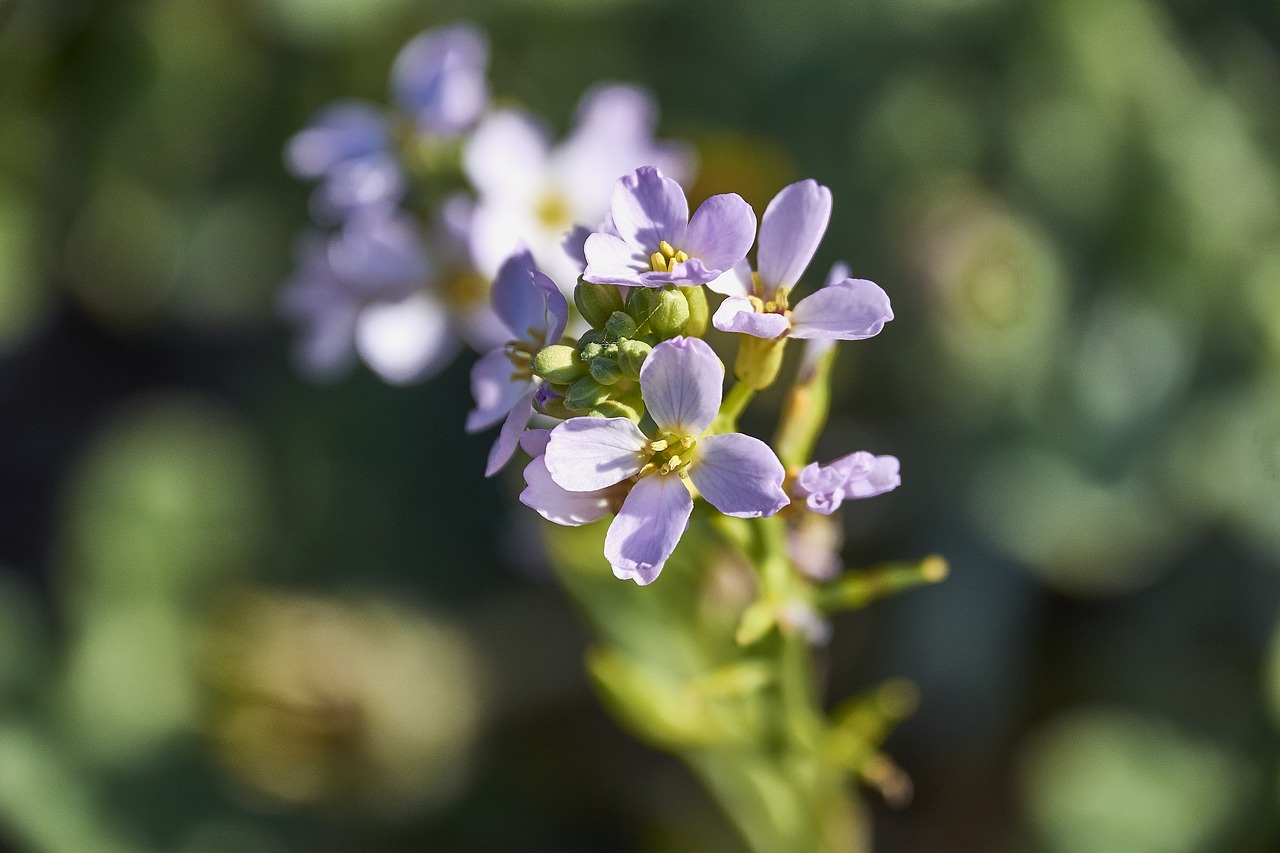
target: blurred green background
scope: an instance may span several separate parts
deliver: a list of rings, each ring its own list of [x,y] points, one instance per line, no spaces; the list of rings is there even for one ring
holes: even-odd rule
[[[381,99],[396,50],[420,29],[465,17],[490,32],[494,91],[564,125],[581,91],[600,78],[640,82],[660,96],[664,137],[693,140],[702,161],[695,196],[737,190],[759,209],[785,182],[812,176],[835,191],[835,214],[814,269],[841,258],[888,290],[898,316],[882,336],[841,352],[837,409],[818,458],[863,448],[902,459],[903,488],[844,510],[849,564],[943,552],[954,566],[946,583],[841,619],[820,664],[834,697],[899,674],[921,686],[922,708],[888,744],[917,785],[914,803],[895,812],[869,798],[879,851],[1191,852],[1280,849],[1280,300],[1280,5],[1273,0],[475,0],[433,4],[405,0],[0,0],[0,848],[37,853],[96,851],[739,850],[726,822],[675,761],[637,746],[599,710],[580,670],[586,637],[538,555],[533,514],[512,512],[517,478],[481,479],[489,436],[464,436],[469,356],[428,385],[391,389],[363,370],[327,388],[296,377],[273,305],[306,213],[307,188],[284,174],[280,148],[319,106],[349,94]]]

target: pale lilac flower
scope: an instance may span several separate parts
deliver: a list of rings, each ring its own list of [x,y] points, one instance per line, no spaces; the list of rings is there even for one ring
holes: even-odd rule
[[[840,458],[825,466],[812,462],[800,471],[793,486],[793,492],[797,498],[803,498],[808,509],[814,512],[827,515],[835,511],[845,499],[867,498],[888,492],[900,485],[899,460],[891,455],[877,456],[860,451]]]
[[[887,294],[877,285],[867,280],[847,278],[832,282],[790,307],[788,294],[808,266],[827,227],[831,211],[831,192],[811,179],[786,186],[770,202],[761,220],[758,253],[758,271],[753,274],[745,262],[707,286],[727,296],[712,318],[716,329],[768,339],[784,337],[843,340],[859,340],[875,336],[893,316]]]
[[[549,439],[550,429],[530,429],[521,434],[519,444],[532,458],[524,470],[525,488],[518,498],[549,521],[566,526],[578,526],[595,521],[617,512],[626,496],[628,484],[619,483],[596,490],[572,492],[564,489],[555,482],[547,469],[544,455]]]
[[[459,135],[474,125],[489,102],[489,89],[486,74],[488,62],[488,44],[483,32],[469,24],[455,24],[426,31],[411,40],[399,53],[391,71],[391,96],[398,107],[410,117],[420,133],[441,139]]]
[[[831,518],[825,515],[810,513],[797,513],[789,520],[787,534],[787,553],[798,570],[809,578],[820,581],[832,580],[839,572],[842,565],[840,553],[844,540],[842,527]]]
[[[529,247],[539,267],[567,288],[581,275],[584,261],[567,256],[562,244],[565,234],[581,223],[594,228],[607,218],[614,182],[641,165],[656,164],[682,180],[691,176],[693,159],[687,146],[654,139],[658,113],[653,98],[641,88],[620,84],[603,84],[588,91],[581,99],[573,127],[563,142],[553,147],[549,131],[534,117],[516,110],[495,110],[480,123],[464,150],[464,168],[479,197],[472,239],[474,260],[481,271],[490,274],[519,244]]]
[[[492,289],[491,300],[496,313],[508,329],[508,342],[481,357],[472,368],[471,384],[476,406],[467,416],[466,430],[472,433],[482,431],[501,421],[503,425],[488,458],[485,476],[492,476],[509,461],[531,416],[539,381],[531,372],[532,359],[542,348],[559,340],[569,319],[567,302],[555,284],[536,268],[531,254],[526,250],[511,256],[500,270]]]
[[[391,139],[385,116],[377,106],[360,101],[350,100],[335,103],[321,110],[308,126],[294,136],[286,147],[285,164],[296,177],[319,181],[311,201],[312,213],[320,221],[337,222],[367,207],[396,205],[406,191],[406,179],[399,162],[391,149]]]
[[[350,365],[356,354],[385,380],[399,385],[426,378],[444,367],[458,351],[458,341],[451,330],[447,309],[422,287],[433,271],[413,220],[406,214],[374,207],[349,218],[341,230],[326,238],[311,234],[300,243],[298,269],[281,294],[281,311],[285,318],[299,327],[300,335],[294,353],[302,371],[316,379],[333,378]]]
[[[617,577],[646,585],[656,578],[684,532],[693,504],[686,478],[709,503],[724,514],[743,518],[773,515],[790,501],[781,487],[785,473],[774,452],[762,441],[739,433],[704,435],[720,408],[724,367],[704,340],[678,337],[655,346],[641,369],[639,382],[647,409],[659,431],[651,440],[628,418],[573,418],[553,428],[543,461],[553,483],[568,493],[594,492],[633,481],[605,539],[605,554]],[[568,508],[558,505],[565,498],[546,489],[529,498],[546,517],[566,514]]]
[[[645,166],[619,180],[613,190],[608,228],[592,234],[585,240],[586,280],[594,283],[652,287],[669,285],[692,286],[712,282],[744,260],[754,241],[756,217],[750,206],[737,194],[724,194],[708,197],[690,219],[686,196],[680,185],[653,166]]]

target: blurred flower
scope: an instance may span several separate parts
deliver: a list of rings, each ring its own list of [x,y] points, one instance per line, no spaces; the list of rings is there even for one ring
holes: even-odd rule
[[[647,409],[657,426],[660,436],[650,441],[630,419],[581,417],[562,422],[551,433],[544,460],[554,484],[570,492],[596,492],[638,475],[610,528],[605,541],[605,554],[617,577],[646,585],[657,577],[685,530],[694,502],[684,482],[686,477],[705,499],[725,515],[747,518],[773,515],[789,502],[781,487],[785,472],[770,447],[757,439],[737,433],[702,436],[720,409],[723,365],[702,339],[678,337],[655,346],[640,372],[640,384]],[[570,508],[542,507],[544,517],[570,514]],[[541,498],[554,501],[560,496],[546,490]]]
[[[610,194],[618,178],[641,166],[655,164],[679,178],[687,178],[692,171],[692,156],[685,145],[654,140],[658,109],[651,96],[639,87],[605,83],[586,92],[579,104],[574,128],[560,145],[552,147],[548,131],[532,116],[513,110],[499,110],[484,118],[464,151],[464,168],[479,197],[471,247],[479,270],[491,274],[520,243],[530,248],[539,267],[564,287],[570,286],[582,271],[580,263],[567,255],[562,241],[575,225],[599,226],[609,213]]]
[[[391,89],[394,102],[413,122],[419,133],[438,138],[457,136],[472,126],[488,104],[489,90],[486,75],[488,60],[487,40],[483,32],[470,24],[456,24],[426,31],[411,40],[401,51],[394,63],[391,75]]]
[[[499,436],[490,453],[485,476],[491,476],[503,467],[515,451],[519,437],[533,413],[534,397],[541,381],[530,372],[534,356],[543,348],[558,341],[568,321],[568,304],[553,281],[536,269],[530,252],[523,251],[511,256],[499,271],[491,295],[495,311],[512,335],[506,344],[487,353],[474,364],[471,373],[471,388],[477,406],[468,414],[466,425],[467,432],[483,431],[505,418]]]
[[[338,221],[367,207],[394,206],[405,194],[406,180],[398,159],[392,149],[387,119],[377,105],[348,99],[323,108],[305,129],[294,136],[286,146],[285,164],[296,177],[320,181],[312,200],[312,213],[322,221]]]
[[[271,802],[288,805],[328,802],[385,816],[413,813],[456,796],[465,780],[469,756],[485,712],[480,661],[464,635],[437,619],[400,606],[369,600],[351,601],[264,590],[245,596],[229,614],[214,642],[209,674],[220,695],[212,730],[222,759],[241,781]]]
[[[829,222],[832,201],[830,190],[810,179],[787,186],[770,201],[760,224],[757,273],[752,273],[745,259],[730,272],[708,283],[708,287],[727,296],[712,319],[716,329],[770,339],[786,336],[798,338],[857,340],[875,336],[893,316],[886,293],[872,282],[859,279],[829,280],[823,288],[789,308],[788,295],[811,261]]]
[[[788,523],[787,552],[797,569],[811,579],[822,581],[833,579],[839,572],[842,565],[840,553],[844,540],[842,527],[834,520],[814,513],[797,513]]]
[[[584,248],[587,265],[583,277],[592,283],[650,287],[701,285],[710,282],[742,261],[754,242],[756,218],[749,205],[734,193],[708,197],[690,219],[686,196],[679,183],[652,166],[644,166],[619,179],[614,187],[608,227],[587,237]]]

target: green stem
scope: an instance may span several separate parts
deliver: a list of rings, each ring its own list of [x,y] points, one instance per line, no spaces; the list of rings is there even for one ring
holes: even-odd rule
[[[744,383],[737,382],[723,399],[719,412],[712,426],[712,431],[717,434],[736,431],[738,419],[756,393],[755,389]]]

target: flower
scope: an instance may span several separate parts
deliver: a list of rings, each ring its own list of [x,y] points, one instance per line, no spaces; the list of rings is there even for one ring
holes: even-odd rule
[[[656,162],[676,175],[689,175],[692,158],[685,146],[653,139],[658,112],[652,96],[640,88],[619,84],[603,84],[588,91],[580,101],[573,129],[560,145],[552,147],[548,130],[532,116],[516,110],[496,110],[482,121],[464,149],[464,169],[479,195],[472,237],[473,260],[482,272],[492,273],[517,245],[528,246],[540,268],[560,283],[573,283],[581,272],[581,263],[567,255],[561,241],[576,223],[599,224],[608,214],[610,193],[616,179],[639,166]]]
[[[534,400],[540,380],[531,373],[532,359],[542,348],[557,341],[563,333],[568,319],[568,303],[552,280],[536,269],[531,253],[525,250],[512,255],[503,265],[493,285],[491,299],[494,310],[509,330],[510,338],[506,344],[490,351],[476,362],[471,373],[471,384],[476,406],[467,416],[466,430],[472,433],[484,430],[503,420],[502,428],[488,458],[485,476],[491,476],[503,467],[513,454],[521,434],[532,416]]]
[[[727,296],[712,319],[716,329],[770,339],[782,337],[857,340],[875,336],[893,316],[887,294],[877,285],[867,280],[847,278],[831,282],[790,308],[788,294],[808,266],[827,227],[832,205],[830,190],[810,179],[784,187],[770,202],[762,218],[759,236],[758,271],[753,274],[745,262],[707,286]]]
[[[338,232],[326,238],[311,233],[300,242],[298,270],[285,287],[280,301],[283,316],[302,330],[295,356],[303,372],[317,379],[335,378],[353,361],[356,354],[388,383],[404,384],[429,377],[449,363],[459,347],[445,306],[421,285],[433,272],[413,219],[393,209],[370,208],[351,217]]]
[[[532,458],[524,470],[525,488],[519,496],[520,501],[533,509],[545,519],[564,526],[578,526],[592,522],[617,512],[626,496],[628,484],[620,482],[597,490],[571,492],[561,487],[552,479],[545,462],[545,453],[551,431],[546,429],[531,429],[521,433],[519,444]]]
[[[391,149],[391,139],[385,116],[375,105],[355,100],[345,100],[330,105],[320,111],[306,128],[294,135],[286,146],[285,164],[295,177],[320,181],[311,201],[312,214],[319,220],[329,222],[340,221],[366,207],[396,205],[406,192],[406,179],[399,162]]]
[[[645,166],[618,180],[614,188],[610,206],[611,228],[591,234],[585,241],[585,279],[591,283],[655,287],[668,285],[693,286],[711,282],[743,260],[754,241],[756,218],[753,210],[740,196],[731,193],[713,196],[705,200],[690,220],[687,199],[680,185],[653,166]]]
[[[486,73],[488,62],[488,44],[483,32],[471,25],[460,23],[423,32],[407,43],[396,58],[391,75],[392,97],[398,108],[410,117],[419,133],[438,138],[453,138],[473,126],[490,101]]]
[[[793,492],[797,498],[803,498],[807,507],[814,512],[828,516],[839,507],[844,499],[868,498],[888,492],[900,485],[899,460],[892,455],[876,456],[866,452],[859,451],[840,458],[825,466],[814,461],[801,470],[794,483]]]
[[[721,407],[724,368],[709,346],[701,339],[677,337],[654,346],[640,372],[640,387],[647,409],[659,430],[651,440],[630,419],[581,417],[562,422],[550,432],[543,463],[555,486],[567,493],[597,492],[631,480],[627,493],[606,535],[605,554],[617,577],[646,585],[656,578],[684,532],[693,504],[686,478],[709,503],[724,514],[744,518],[772,515],[790,502],[781,486],[786,473],[773,451],[761,440],[737,433],[704,435]],[[528,498],[545,517],[565,516],[572,510],[564,496],[549,489],[534,489]]]

